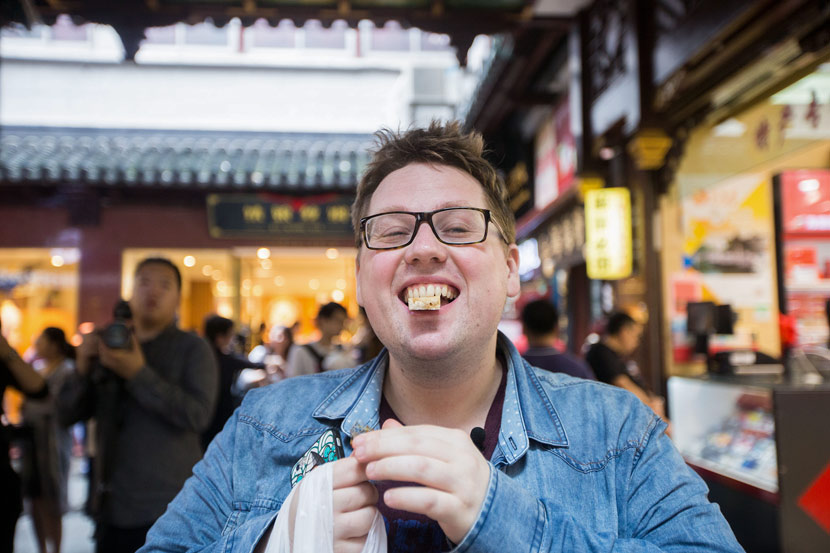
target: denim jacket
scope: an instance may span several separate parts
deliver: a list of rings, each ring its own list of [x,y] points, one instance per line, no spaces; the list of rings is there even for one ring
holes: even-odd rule
[[[615,387],[537,369],[527,365],[507,338],[500,334],[498,346],[507,360],[507,381],[498,444],[492,456],[488,489],[476,522],[453,552],[500,553],[509,552],[732,552],[743,551],[716,505],[709,503],[705,484],[685,463],[664,432],[665,424],[631,393]],[[290,469],[327,427],[339,426],[348,455],[351,451],[348,437],[353,428],[378,426],[378,409],[387,361],[385,350],[375,360],[356,368],[288,379],[270,387],[251,391],[197,465],[193,475],[150,532],[142,553],[157,551],[252,552],[270,526],[290,490]]]

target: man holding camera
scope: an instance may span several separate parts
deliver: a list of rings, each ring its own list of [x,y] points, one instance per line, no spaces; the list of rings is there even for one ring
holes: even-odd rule
[[[97,521],[96,538],[98,552],[135,552],[144,542],[146,532],[177,493],[201,456],[200,433],[208,426],[215,407],[218,378],[216,363],[208,344],[196,336],[178,329],[176,315],[181,293],[181,274],[173,263],[163,258],[147,258],[139,263],[135,272],[133,295],[129,303],[132,321],[122,306],[116,312],[118,320],[103,330],[86,335],[78,351],[77,376],[60,389],[59,410],[65,424],[94,417],[96,421],[96,455],[93,477],[91,509]]]

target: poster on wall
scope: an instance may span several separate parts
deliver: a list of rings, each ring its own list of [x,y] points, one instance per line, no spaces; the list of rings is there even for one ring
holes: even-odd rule
[[[765,174],[749,174],[730,178],[715,186],[702,188],[681,199],[684,271],[675,275],[671,283],[670,292],[674,300],[670,313],[674,361],[687,361],[691,352],[686,327],[686,302],[691,301],[711,301],[717,304],[729,304],[738,315],[734,335],[716,335],[710,342],[710,350],[758,348],[774,354],[779,346],[768,332],[767,328],[778,328],[774,315],[777,311],[774,259],[774,235],[772,185]]]
[[[717,186],[696,192],[682,200],[684,239],[684,264],[688,269],[699,273],[705,296],[713,298],[717,303],[729,303],[735,308],[752,309],[758,322],[769,320],[775,305],[773,263],[774,237],[771,184],[763,175],[749,174],[728,179]]]

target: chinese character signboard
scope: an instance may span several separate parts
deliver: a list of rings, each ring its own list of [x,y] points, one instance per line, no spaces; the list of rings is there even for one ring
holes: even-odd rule
[[[585,204],[586,259],[588,278],[600,280],[614,280],[629,277],[632,271],[632,245],[630,192],[624,188],[604,188],[586,191]]]
[[[520,161],[509,172],[506,179],[506,184],[508,191],[508,195],[509,207],[517,220],[523,215],[533,208],[533,191],[530,185],[526,162]]]
[[[534,192],[534,203],[536,209],[543,209],[555,200],[559,194],[558,185],[555,130],[553,118],[548,118],[541,124],[536,136],[534,145],[535,157]]]
[[[210,233],[212,237],[266,237],[270,236],[289,237],[349,237],[353,235],[350,216],[350,208],[353,198],[333,194],[305,197],[291,197],[262,194],[210,194],[207,199]]]
[[[571,130],[570,119],[570,104],[567,95],[555,109],[554,116],[556,151],[557,175],[558,182],[557,193],[561,195],[574,184],[577,158],[576,142]]]

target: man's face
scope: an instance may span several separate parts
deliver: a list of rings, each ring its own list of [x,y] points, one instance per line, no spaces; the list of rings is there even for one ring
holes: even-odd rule
[[[330,337],[336,337],[342,332],[347,317],[346,313],[340,311],[336,311],[329,317],[321,317],[317,319],[317,324],[318,328],[323,335]]]
[[[393,355],[401,359],[408,357],[423,360],[441,359],[451,354],[469,351],[479,357],[483,347],[494,346],[497,326],[507,297],[519,294],[518,251],[515,245],[506,246],[494,224],[490,223],[486,241],[473,245],[451,246],[439,242],[426,222],[420,225],[413,241],[406,247],[390,250],[371,250],[361,246],[357,269],[357,299],[366,311],[376,334]],[[480,184],[470,175],[452,167],[411,164],[388,175],[380,184],[371,199],[367,215],[399,210],[415,212],[425,212],[447,207],[488,207]],[[447,286],[448,297],[442,297],[440,310],[410,311],[406,302],[407,292],[412,286]]]
[[[643,329],[642,325],[636,323],[623,326],[619,333],[620,341],[624,348],[624,355],[630,355],[635,351],[639,345],[641,337],[642,337]]]
[[[170,267],[157,263],[150,263],[141,268],[136,274],[133,294],[130,304],[134,318],[150,324],[166,324],[174,320],[180,297],[175,272]]]

